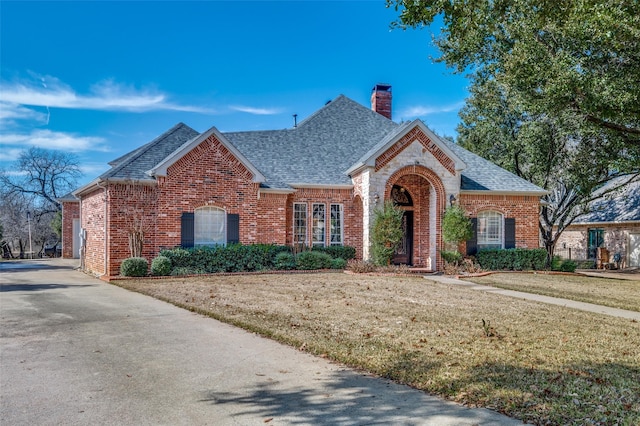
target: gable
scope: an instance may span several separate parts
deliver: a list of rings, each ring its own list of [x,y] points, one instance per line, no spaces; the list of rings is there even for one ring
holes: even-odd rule
[[[413,142],[417,141],[448,171],[453,175],[456,170],[456,160],[451,155],[446,153],[440,145],[431,139],[417,126],[408,132],[387,149],[385,152],[375,159],[375,172],[381,169]]]
[[[454,176],[457,171],[465,169],[466,165],[458,156],[419,120],[416,120],[412,122],[399,127],[397,130],[380,141],[375,145],[347,170],[347,173],[352,174],[363,167],[373,167],[377,172],[381,169],[413,143],[417,142],[423,146],[423,153],[429,152],[438,163]]]
[[[228,161],[233,158],[241,164],[250,175],[252,182],[264,182],[265,178],[263,174],[234,146],[214,127],[212,128],[184,144],[147,172],[151,176],[167,176],[169,168],[183,159],[192,162],[197,161],[199,156],[197,152],[217,144],[224,150]]]

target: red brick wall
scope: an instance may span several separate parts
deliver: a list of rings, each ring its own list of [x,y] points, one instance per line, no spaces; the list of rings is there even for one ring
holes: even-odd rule
[[[478,212],[491,210],[499,212],[503,214],[505,218],[515,218],[515,222],[516,230],[515,234],[516,240],[516,247],[521,248],[539,248],[539,230],[538,226],[539,214],[539,198],[535,196],[493,195],[485,195],[461,194],[459,198],[459,204],[467,213],[469,217],[477,217]]]
[[[104,188],[96,188],[95,190],[82,197],[81,208],[81,228],[86,229],[86,241],[84,253],[81,252],[81,256],[84,269],[97,275],[109,274],[105,267],[105,210],[106,202]]]
[[[172,247],[180,245],[180,223],[182,212],[193,212],[196,208],[208,205],[225,209],[228,214],[240,214],[240,242],[244,244],[264,242],[258,232],[258,183],[252,182],[252,173],[226,149],[213,135],[193,149],[169,168],[166,176],[158,179],[157,227],[156,252],[162,247]],[[267,221],[271,218],[267,215],[262,221]]]
[[[62,215],[63,219],[62,228],[62,258],[73,258],[73,241],[74,237],[73,232],[73,220],[80,217],[80,202],[62,202]]]
[[[135,229],[143,230],[145,235],[144,239],[142,256],[150,262],[158,253],[155,243],[157,239],[157,187],[153,185],[111,184],[108,188],[109,201],[108,206],[109,218],[108,225],[109,233],[108,256],[108,276],[119,275],[120,266],[123,260],[131,256],[131,251],[129,245],[129,232]]]

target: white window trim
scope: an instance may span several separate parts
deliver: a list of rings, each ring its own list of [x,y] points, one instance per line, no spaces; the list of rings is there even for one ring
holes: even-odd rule
[[[344,246],[344,208],[342,204],[332,203],[330,205],[330,209],[329,213],[330,217],[329,236],[329,245],[334,246]],[[334,206],[337,206],[339,210],[340,220],[339,232],[340,238],[340,242],[336,243],[333,242],[333,236],[335,235],[332,231],[333,227],[331,223],[332,217],[331,219],[332,211]]]
[[[306,246],[308,245],[309,220],[308,209],[307,203],[302,203],[298,202],[294,203],[293,212],[293,244],[302,244]],[[298,235],[297,230],[296,222],[297,218],[296,215],[297,211],[296,206],[304,206],[305,219],[305,225],[304,240],[302,241],[297,240]]]
[[[493,210],[486,210],[478,213],[477,218],[478,222],[477,243],[478,250],[489,248],[490,249],[498,249],[496,248],[504,249],[505,245],[505,216],[501,212]],[[482,216],[493,217],[499,216],[500,223],[499,221],[500,228],[499,230],[500,234],[499,239],[482,241],[480,231],[480,222]],[[497,247],[498,243],[500,247]]]

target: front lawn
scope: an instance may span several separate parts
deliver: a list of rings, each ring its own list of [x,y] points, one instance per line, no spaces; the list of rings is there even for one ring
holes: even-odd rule
[[[120,285],[245,328],[309,352],[326,357],[471,406],[487,407],[533,424],[558,425],[574,424],[629,425],[640,424],[640,324],[633,321],[569,309],[436,283],[420,277],[392,277],[315,273],[302,275],[205,276],[201,277],[121,281]]]
[[[514,273],[498,273],[482,277],[477,277],[466,279],[475,283],[507,289],[557,297],[634,311],[640,311],[640,281],[627,280],[573,275],[562,275]]]

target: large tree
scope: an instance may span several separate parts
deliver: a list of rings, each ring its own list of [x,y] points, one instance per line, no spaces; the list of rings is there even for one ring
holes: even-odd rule
[[[400,18],[394,25],[405,27],[429,26],[440,16],[444,24],[441,33],[436,35],[435,43],[442,54],[438,59],[460,72],[471,72],[477,84],[489,79],[495,80],[507,91],[507,95],[529,114],[553,116],[563,128],[579,136],[598,134],[600,147],[616,153],[624,154],[630,149],[637,154],[640,147],[640,25],[640,1],[598,0],[562,1],[532,0],[387,0],[387,5],[396,7],[400,12]]]
[[[591,202],[616,190],[619,186],[607,185],[607,191],[595,191],[621,175],[627,179],[616,179],[617,184],[622,185],[635,178],[634,173],[628,173],[638,159],[630,156],[598,150],[598,135],[594,134],[578,143],[573,134],[567,133],[555,119],[547,115],[535,115],[521,111],[506,95],[498,83],[491,79],[472,86],[471,94],[460,114],[462,122],[458,127],[458,143],[541,187],[551,192],[544,197],[539,222],[541,234],[550,262],[558,239],[566,227],[582,214],[588,211]]]

